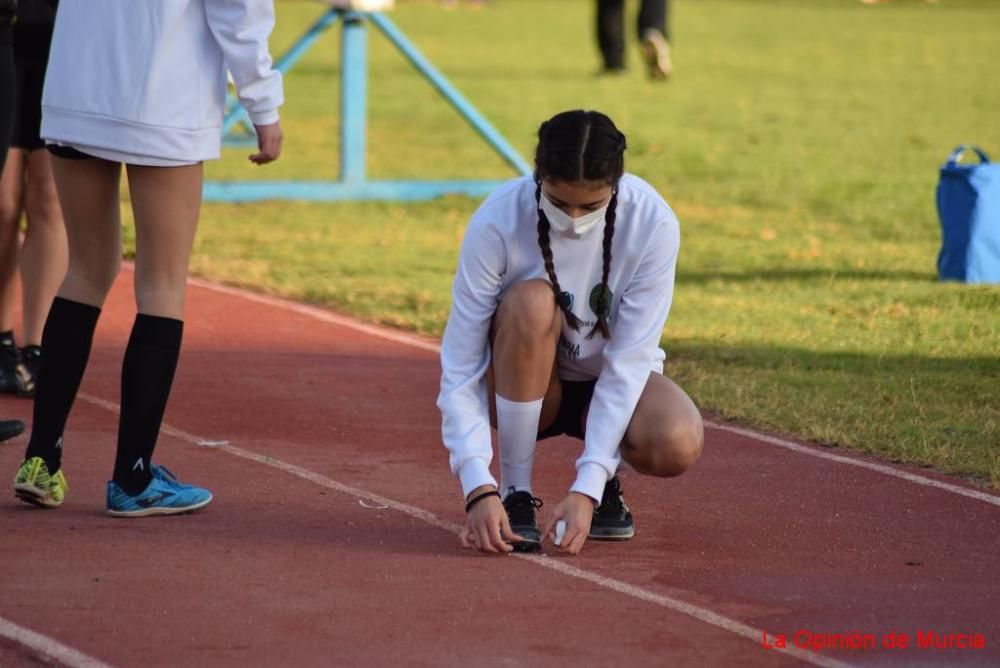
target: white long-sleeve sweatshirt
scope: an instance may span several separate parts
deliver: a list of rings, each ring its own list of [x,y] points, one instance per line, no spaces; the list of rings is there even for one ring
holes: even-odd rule
[[[57,14],[43,96],[42,137],[49,142],[104,150],[110,153],[151,158],[139,164],[166,164],[219,158],[221,147],[221,133],[228,69],[232,74],[241,102],[256,125],[276,123],[283,98],[281,74],[273,70],[266,40],[274,25],[273,0],[61,0]]]
[[[619,446],[651,371],[662,373],[665,354],[658,346],[672,300],[676,260],[679,248],[679,222],[670,208],[651,186],[638,177],[626,174],[620,181],[609,280],[613,296],[609,322],[611,337],[585,338],[596,320],[590,294],[601,284],[603,221],[579,236],[549,231],[555,269],[561,289],[573,295],[572,311],[584,322],[578,333],[564,323],[557,355],[559,376],[567,380],[597,379],[587,421],[583,454],[576,460],[577,478],[570,489],[600,502],[604,485],[620,463]],[[492,359],[488,338],[491,321],[506,290],[518,282],[539,278],[548,280],[538,244],[536,186],[529,176],[499,186],[474,214],[466,230],[453,283],[452,307],[441,348],[442,375],[438,405],[442,413],[442,438],[450,453],[451,471],[459,477],[465,495],[482,484],[497,485],[488,468],[493,457],[485,376]]]

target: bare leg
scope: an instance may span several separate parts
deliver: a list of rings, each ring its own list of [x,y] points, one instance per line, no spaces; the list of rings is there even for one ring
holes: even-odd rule
[[[658,373],[651,373],[626,432],[621,451],[624,460],[639,473],[662,477],[674,477],[682,474],[697,460],[701,452],[704,440],[702,419],[695,405],[682,389],[670,379]]]
[[[121,259],[121,239],[119,199],[120,164],[98,159],[76,160],[53,157],[51,161],[65,223],[69,252],[68,270],[58,293],[58,297],[101,308],[120,269]]]
[[[138,311],[144,314],[183,320],[185,290],[190,258],[200,211],[203,169],[201,163],[189,166],[164,168],[156,167],[128,166],[128,175],[136,226],[136,262],[135,289]]]
[[[15,317],[14,308],[16,297],[16,283],[19,247],[19,223],[22,211],[24,192],[24,172],[26,153],[19,149],[9,149],[0,180],[0,331],[9,331],[13,329]]]
[[[177,365],[182,344],[184,300],[188,266],[199,215],[202,183],[202,166],[197,164],[183,167],[156,167],[128,166],[129,183],[136,223],[136,262],[135,289],[138,312],[125,353],[122,370],[122,398],[117,449],[113,480],[126,495],[134,496],[143,492],[153,481],[152,458]]]
[[[491,424],[496,427],[495,393],[513,401],[531,401],[544,397],[539,426],[541,430],[551,425],[557,417],[561,396],[561,387],[555,365],[556,346],[561,333],[562,317],[556,305],[549,282],[539,280],[531,280],[515,285],[505,294],[494,318],[491,334],[493,349],[492,363],[488,376],[488,390]]]
[[[23,296],[23,345],[40,345],[44,322],[54,297],[66,274],[68,254],[65,226],[63,221],[49,155],[46,150],[37,150],[28,154],[28,177],[25,195],[25,208],[28,224],[20,260]]]
[[[493,362],[488,377],[489,397],[492,420],[497,429],[501,493],[512,531],[524,540],[514,546],[519,552],[539,549],[541,536],[535,518],[535,502],[532,492],[532,469],[539,428],[550,424],[557,418],[561,387],[555,367],[556,347],[562,324],[562,319],[549,284],[542,280],[531,280],[514,285],[505,294],[494,316],[491,331]]]
[[[135,294],[138,311],[123,359],[121,383],[122,398],[116,456],[108,503],[111,514],[141,516],[145,511],[129,499],[152,490],[147,498],[163,514],[181,513],[199,508],[211,501],[212,495],[206,490],[180,486],[159,474],[152,461],[182,346],[185,293],[190,259],[200,212],[203,169],[201,163],[180,167],[153,167],[129,165],[127,171],[136,228]]]
[[[97,159],[76,160],[52,157],[52,167],[65,220],[69,247],[69,269],[48,314],[42,337],[43,354],[38,373],[38,387],[34,404],[33,429],[24,459],[42,458],[51,473],[60,469],[63,431],[88,362],[92,339],[103,303],[119,270],[121,253],[119,199],[120,164]]]

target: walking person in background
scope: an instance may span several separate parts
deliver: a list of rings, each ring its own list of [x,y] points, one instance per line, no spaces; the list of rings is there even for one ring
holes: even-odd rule
[[[13,100],[14,83],[15,79],[12,28],[16,15],[16,0],[0,0],[0,172],[4,166],[12,128],[14,107]],[[24,431],[26,425],[20,420],[0,420],[0,441],[4,441],[18,435]]]
[[[562,551],[577,554],[588,538],[625,541],[634,535],[633,516],[623,499],[618,470],[624,460],[638,473],[661,477],[680,476],[699,458],[703,440],[702,418],[692,401],[663,371],[664,352],[658,347],[672,300],[680,224],[660,195],[642,179],[624,172],[625,137],[608,117],[596,111],[562,112],[540,126],[533,174],[498,187],[474,214],[466,230],[454,280],[452,306],[441,347],[442,375],[438,405],[442,413],[442,436],[465,497],[467,521],[459,536],[463,545],[489,553],[540,550],[542,538],[551,538]],[[537,440],[564,434],[584,441],[573,485],[539,531],[534,512],[543,504],[532,494],[532,466]],[[492,457],[490,426],[497,428],[500,486],[488,470]]]
[[[20,0],[13,33],[16,83],[13,93],[14,107],[13,129],[6,164],[0,177],[0,392],[15,392],[22,397],[35,396],[38,365],[42,352],[40,345],[44,322],[56,292],[65,274],[67,263],[67,240],[48,153],[40,136],[42,92],[50,43],[57,7],[57,0]],[[21,276],[23,348],[16,347],[13,329],[17,269]],[[23,243],[19,239],[22,214],[27,222]]]
[[[668,19],[669,8],[667,0],[640,0],[640,6],[637,18],[637,31],[643,58],[646,64],[649,77],[655,80],[666,80],[674,70],[670,54]],[[596,23],[597,39],[603,62],[602,72],[610,74],[623,72],[626,68],[625,51],[626,36],[625,25],[625,0],[597,0]]]
[[[121,410],[116,461],[107,489],[107,513],[122,517],[185,513],[203,507],[213,499],[209,490],[181,483],[168,470],[151,462],[181,348],[185,291],[190,256],[200,211],[204,160],[219,158],[228,68],[257,131],[259,150],[249,157],[257,165],[277,160],[283,142],[277,111],[283,100],[281,75],[273,69],[267,41],[274,24],[273,0],[172,0],[168,2],[123,2],[119,0],[62,0],[58,11],[43,96],[42,134],[53,157],[53,169],[69,240],[69,268],[43,329],[41,362],[30,442],[13,484],[18,498],[45,508],[63,504],[67,487],[61,460],[65,424],[83,376],[101,308],[121,267],[121,243],[119,182],[124,163],[136,228],[135,293],[138,311],[125,352],[121,380]]]

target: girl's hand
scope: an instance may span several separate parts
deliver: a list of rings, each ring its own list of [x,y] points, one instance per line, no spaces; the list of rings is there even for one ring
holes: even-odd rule
[[[279,121],[269,125],[259,126],[255,126],[258,142],[259,153],[249,156],[249,160],[258,165],[266,164],[277,160],[280,155],[281,151],[283,136]]]
[[[476,503],[467,515],[466,523],[459,533],[459,540],[463,547],[490,553],[508,553],[514,550],[510,543],[523,541],[522,537],[512,532],[506,510],[498,496],[490,496]],[[470,500],[483,493],[493,490],[492,486],[485,486],[473,490],[466,499]]]
[[[561,551],[574,555],[579,553],[588,537],[594,510],[594,501],[588,496],[572,491],[565,499],[556,506],[546,523],[542,532],[543,537],[554,542],[555,538],[554,525],[561,519],[567,524],[560,544],[556,547]]]

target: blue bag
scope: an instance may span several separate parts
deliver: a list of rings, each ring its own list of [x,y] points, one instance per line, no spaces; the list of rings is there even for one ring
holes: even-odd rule
[[[991,163],[987,155],[979,148],[962,145],[955,149],[941,169],[936,198],[942,234],[942,245],[937,262],[939,278],[943,280],[955,280],[970,283],[1000,283],[1000,164]],[[977,164],[958,164],[962,156],[970,147],[982,161]]]

